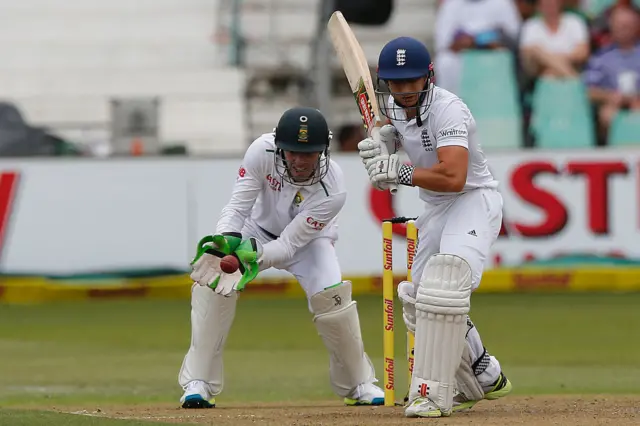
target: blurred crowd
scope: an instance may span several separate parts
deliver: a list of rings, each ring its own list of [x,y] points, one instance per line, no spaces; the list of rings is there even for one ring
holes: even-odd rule
[[[459,90],[462,61],[460,53],[468,50],[507,49],[513,52],[525,128],[531,114],[531,95],[538,77],[560,79],[580,79],[586,87],[597,126],[597,145],[606,145],[608,128],[619,110],[640,110],[640,1],[624,0],[439,0],[434,33],[435,45],[433,51],[437,85],[455,93]],[[354,144],[350,140],[358,138],[356,130],[344,129],[345,142],[340,143],[346,151]]]

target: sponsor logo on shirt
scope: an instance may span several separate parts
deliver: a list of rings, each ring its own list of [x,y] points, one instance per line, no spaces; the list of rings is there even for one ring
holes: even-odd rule
[[[446,130],[441,130],[439,133],[439,137],[444,137],[461,136],[465,136],[468,134],[466,129],[448,129]]]
[[[275,177],[274,177],[270,174],[266,175],[266,179],[268,183],[270,189],[274,191],[281,191],[282,187],[281,180]]]
[[[312,217],[308,216],[306,220],[307,224],[308,224],[316,230],[322,230],[326,225],[327,224],[318,221]]]

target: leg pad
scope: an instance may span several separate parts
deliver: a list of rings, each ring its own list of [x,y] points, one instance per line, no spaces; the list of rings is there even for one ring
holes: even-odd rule
[[[416,298],[416,326],[414,367],[409,397],[410,401],[420,398],[428,398],[436,404],[444,416],[451,415],[456,372],[460,364],[465,344],[465,336],[467,329],[466,318],[470,308],[471,282],[471,268],[465,260],[455,255],[437,254],[429,258],[422,275]]]
[[[313,319],[319,334],[330,355],[330,378],[333,390],[338,396],[347,397],[358,385],[375,381],[375,375],[372,363],[364,351],[356,302],[351,299],[351,281],[344,281],[339,285],[324,290],[311,297],[310,301],[311,307],[315,315]]]

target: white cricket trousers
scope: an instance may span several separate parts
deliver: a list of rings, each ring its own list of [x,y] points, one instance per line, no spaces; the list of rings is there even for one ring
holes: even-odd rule
[[[285,270],[294,276],[306,293],[307,299],[329,287],[341,282],[342,278],[341,270],[334,244],[334,239],[327,237],[320,237],[313,240],[296,252],[291,259],[282,264],[274,265],[275,269]],[[242,231],[243,238],[254,237],[264,245],[273,239],[252,220],[248,218]]]
[[[483,188],[473,190],[440,204],[428,204],[424,213],[415,221],[418,232],[418,245],[412,273],[416,289],[428,259],[432,254],[441,253],[458,255],[469,263],[472,273],[472,290],[476,290],[480,284],[486,260],[492,245],[497,239],[501,227],[503,202],[501,194],[495,189]],[[501,369],[499,361],[486,350],[476,327],[468,317],[468,329],[466,340],[473,362],[472,368],[480,384],[486,389],[498,379]]]
[[[477,289],[480,283],[485,263],[492,245],[497,239],[501,227],[503,202],[501,194],[497,190],[484,188],[469,191],[452,200],[448,200],[440,204],[427,204],[424,213],[420,215],[416,221],[416,226],[418,230],[418,245],[412,271],[413,280],[420,280],[425,265],[429,257],[437,253],[442,253],[458,255],[468,262],[472,271],[472,282],[473,290]]]

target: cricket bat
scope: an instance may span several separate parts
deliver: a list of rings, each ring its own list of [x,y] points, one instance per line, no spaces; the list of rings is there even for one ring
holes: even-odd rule
[[[367,60],[361,47],[354,34],[343,15],[340,11],[335,11],[329,19],[327,27],[334,48],[340,61],[359,109],[366,133],[371,138],[382,126],[380,110],[375,93],[372,79]],[[390,193],[396,193],[398,187],[394,184],[390,186]]]

